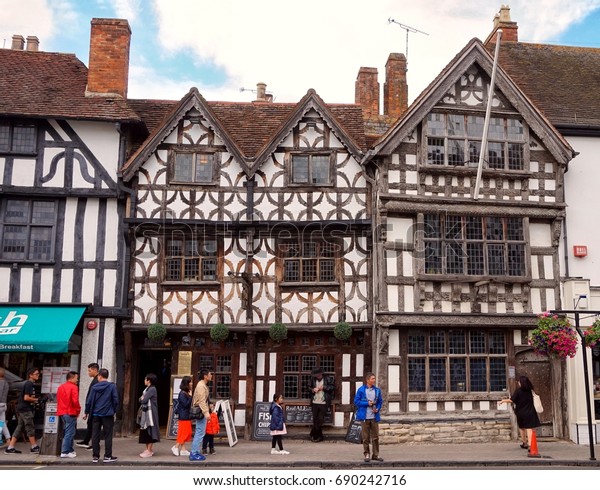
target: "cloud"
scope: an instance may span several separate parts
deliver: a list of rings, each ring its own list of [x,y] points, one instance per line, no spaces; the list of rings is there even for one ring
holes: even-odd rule
[[[2,14],[0,17],[0,47],[10,48],[12,43],[12,35],[21,35],[26,38],[29,35],[35,35],[41,41],[54,35],[55,31],[54,16],[54,12],[49,6],[47,0],[29,0],[27,4],[27,8],[24,8],[22,1],[10,0],[2,3]]]

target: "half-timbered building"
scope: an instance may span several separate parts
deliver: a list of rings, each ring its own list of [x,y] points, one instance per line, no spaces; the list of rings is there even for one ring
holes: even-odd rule
[[[127,379],[138,385],[125,388],[125,406],[132,414],[134,395],[148,369],[164,361],[173,373],[194,375],[203,367],[214,371],[211,398],[231,400],[237,427],[251,427],[254,402],[270,401],[276,391],[284,394],[289,412],[288,423],[306,423],[307,394],[305,390],[313,368],[320,367],[335,378],[336,392],[330,423],[342,427],[347,420],[356,386],[371,363],[372,321],[372,274],[370,256],[372,180],[360,163],[365,147],[362,112],[358,105],[328,105],[311,89],[297,104],[275,103],[266,98],[264,83],[258,85],[257,101],[249,103],[207,102],[194,87],[180,102],[129,101],[142,118],[162,119],[158,123],[147,120],[152,132],[121,169],[124,183],[132,188],[126,221],[130,227],[132,250],[130,292],[134,317],[124,326]],[[156,344],[146,339],[147,326],[161,322],[167,329],[167,340]],[[350,340],[338,340],[333,334],[334,325],[345,321],[354,328]],[[223,324],[230,330],[226,341],[213,341],[209,332],[215,324]],[[275,342],[268,333],[273,324],[284,324],[288,330],[286,339]]]
[[[11,49],[0,49],[0,227],[0,363],[16,374],[24,377],[28,368],[65,367],[77,370],[91,362],[100,362],[116,378],[116,338],[122,318],[127,316],[127,300],[123,283],[127,252],[122,228],[124,204],[117,176],[124,150],[120,128],[140,119],[126,104],[130,29],[127,21],[95,19],[92,23],[90,70],[72,54],[40,52],[38,38],[14,36]],[[88,376],[81,376],[83,397],[89,382]],[[114,77],[106,77],[108,63]]]
[[[374,284],[378,374],[385,394],[386,435],[389,441],[472,441],[507,440],[512,436],[509,412],[497,408],[497,401],[513,391],[515,377],[525,373],[552,388],[544,391],[544,430],[562,436],[565,424],[563,366],[538,362],[527,348],[527,333],[535,324],[537,313],[560,306],[559,240],[564,212],[564,171],[573,149],[503,71],[498,69],[494,93],[489,94],[493,59],[478,39],[471,41],[451,62],[367,154],[363,162],[375,166],[378,199],[374,220],[374,270],[381,271]],[[493,96],[487,150],[481,150],[487,97]],[[474,195],[481,152],[483,165],[479,195]]]

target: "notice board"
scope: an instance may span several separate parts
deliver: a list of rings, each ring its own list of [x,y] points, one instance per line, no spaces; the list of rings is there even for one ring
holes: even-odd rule
[[[254,406],[252,440],[270,440],[271,438],[269,425],[271,417],[269,412],[270,406],[270,402],[256,402]]]
[[[348,442],[359,444],[363,443],[362,442],[362,427],[360,422],[355,420],[355,413],[353,413],[348,427],[347,432],[345,439]]]

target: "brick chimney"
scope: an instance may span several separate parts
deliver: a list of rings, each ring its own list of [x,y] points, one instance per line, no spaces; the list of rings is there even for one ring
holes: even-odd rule
[[[25,46],[25,40],[23,36],[21,35],[13,35],[12,38],[12,42],[11,49],[16,50],[23,50]]]
[[[88,80],[86,95],[91,96],[117,95],[123,98],[127,98],[131,30],[127,20],[119,19],[104,19],[94,18],[91,22],[91,29]]]
[[[390,53],[386,65],[386,80],[384,84],[384,114],[396,120],[406,112],[408,104],[408,89],[406,73],[407,71],[407,61],[404,54],[394,53]]]
[[[35,51],[35,52],[39,51],[39,39],[35,36],[27,36],[27,45],[26,50],[29,51]]]
[[[497,32],[500,28],[502,32],[501,42],[518,42],[518,26],[516,22],[511,21],[510,14],[510,7],[507,5],[502,5],[499,12],[494,16],[493,23],[493,29],[485,41],[484,45],[491,44],[496,44]]]
[[[355,84],[355,103],[362,106],[364,119],[370,119],[371,117],[379,115],[379,104],[380,88],[378,80],[378,72],[377,68],[361,67],[358,74]]]

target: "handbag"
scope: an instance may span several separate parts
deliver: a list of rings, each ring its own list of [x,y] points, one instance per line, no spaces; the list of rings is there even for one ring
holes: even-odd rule
[[[190,419],[193,420],[201,420],[204,418],[204,414],[201,409],[200,406],[192,406],[190,409]]]
[[[537,413],[543,413],[543,407],[540,396],[533,391],[532,390],[533,401],[534,407]]]

